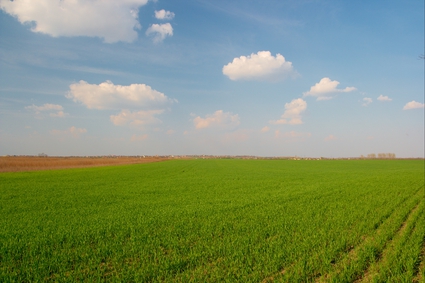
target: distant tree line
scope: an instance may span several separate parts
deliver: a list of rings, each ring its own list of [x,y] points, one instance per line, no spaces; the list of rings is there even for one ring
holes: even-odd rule
[[[374,153],[370,153],[372,154],[368,154],[365,158],[362,154],[361,157],[363,159],[381,159],[394,159],[396,158],[396,154],[394,153],[378,153],[377,155]]]

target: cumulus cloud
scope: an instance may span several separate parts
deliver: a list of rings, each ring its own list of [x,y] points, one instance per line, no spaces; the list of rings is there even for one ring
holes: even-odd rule
[[[220,128],[230,128],[238,126],[240,124],[240,120],[238,115],[237,114],[233,115],[229,112],[223,112],[223,110],[217,110],[214,114],[210,115],[206,115],[205,119],[200,117],[201,116],[197,116],[193,121],[196,129],[211,128],[209,127]]]
[[[173,12],[167,11],[163,9],[162,10],[156,11],[155,12],[155,18],[161,20],[172,20],[174,18],[175,14]]]
[[[370,98],[365,97],[364,99],[363,97],[363,104],[362,105],[366,107],[367,106],[373,102],[374,101]]]
[[[303,123],[301,119],[301,113],[305,111],[307,107],[307,102],[300,98],[297,99],[293,99],[290,103],[286,103],[285,106],[285,111],[283,115],[282,114],[281,119],[274,121],[270,121],[271,124],[288,124],[292,125],[301,124]]]
[[[47,34],[54,37],[65,36],[86,36],[103,38],[104,42],[111,43],[120,41],[129,42],[134,41],[137,37],[137,29],[141,28],[138,19],[138,9],[142,6],[146,4],[149,0],[125,0],[121,1],[111,0],[93,0],[89,1],[83,0],[18,0],[14,1],[6,0],[0,0],[0,8],[7,13],[15,17],[23,24],[30,23],[32,31]]]
[[[383,96],[382,94],[376,99],[379,101],[392,101],[392,99],[387,96]]]
[[[70,90],[67,95],[67,98],[73,99],[74,102],[80,102],[88,108],[91,109],[121,109],[147,107],[155,105],[162,105],[169,103],[176,102],[176,100],[170,99],[162,93],[155,90],[149,86],[144,84],[133,84],[126,86],[118,85],[114,85],[111,81],[107,81],[100,84],[90,84],[82,80],[81,81],[70,85]]]
[[[146,35],[151,36],[149,35],[153,36],[153,41],[156,43],[162,42],[167,36],[172,36],[173,34],[173,29],[170,23],[167,23],[163,24],[154,24],[149,27],[146,32]]]
[[[73,126],[68,129],[64,131],[58,130],[53,130],[49,132],[53,135],[66,136],[71,136],[75,138],[77,138],[81,136],[83,134],[87,132],[88,131],[84,128],[78,128],[74,126]]]
[[[111,122],[115,125],[120,126],[130,125],[139,128],[144,128],[146,125],[162,123],[163,122],[154,116],[161,114],[165,110],[156,110],[138,111],[132,112],[126,109],[121,111],[118,115],[111,115],[110,118]]]
[[[333,98],[332,94],[339,93],[343,93],[350,92],[356,90],[356,88],[354,87],[347,87],[343,89],[339,89],[336,87],[340,84],[337,80],[332,81],[329,77],[325,77],[320,80],[321,81],[310,88],[310,91],[306,92],[303,93],[304,97],[307,96],[312,96],[317,97],[317,100],[328,100]]]
[[[295,77],[298,74],[294,70],[291,62],[285,60],[284,56],[280,54],[272,55],[270,51],[260,51],[255,54],[253,53],[248,56],[241,56],[238,58],[234,58],[232,62],[224,66],[222,70],[223,74],[227,76],[232,80],[270,80],[272,81],[286,78],[289,76]]]
[[[408,102],[403,108],[403,110],[407,110],[416,109],[425,108],[425,104],[423,103],[418,102],[414,101],[410,101],[412,102]]]
[[[52,117],[64,117],[69,114],[63,112],[63,107],[60,105],[47,103],[41,106],[37,106],[33,104],[33,105],[25,107],[25,109],[29,110],[33,110],[38,115],[42,113],[40,112],[51,112],[48,114]]]

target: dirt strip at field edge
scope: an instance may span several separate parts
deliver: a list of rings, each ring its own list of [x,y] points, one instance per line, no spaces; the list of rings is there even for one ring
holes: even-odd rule
[[[95,167],[120,165],[137,164],[157,162],[169,160],[171,159],[167,157],[94,157],[20,157],[9,156],[7,157],[0,157],[0,172],[19,172],[28,171],[51,170],[75,168]]]

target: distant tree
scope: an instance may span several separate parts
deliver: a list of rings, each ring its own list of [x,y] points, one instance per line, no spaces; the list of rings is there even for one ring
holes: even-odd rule
[[[396,157],[397,156],[393,153],[378,153],[377,158],[382,159],[395,159]],[[376,155],[374,154],[368,154],[367,158],[376,158]]]
[[[367,158],[373,159],[376,158],[376,154],[372,153],[373,154],[369,154],[368,153]]]

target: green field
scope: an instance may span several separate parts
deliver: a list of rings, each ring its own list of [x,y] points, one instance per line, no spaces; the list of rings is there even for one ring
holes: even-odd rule
[[[425,225],[424,218],[424,160],[212,160],[179,160],[137,165],[0,174],[0,282],[94,282],[357,282],[424,282]]]

